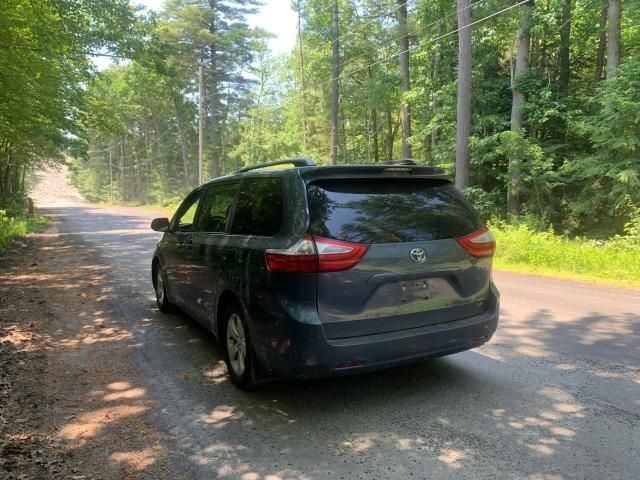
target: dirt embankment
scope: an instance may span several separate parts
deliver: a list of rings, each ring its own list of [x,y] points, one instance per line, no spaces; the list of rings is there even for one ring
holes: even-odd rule
[[[119,313],[112,286],[109,282],[108,267],[90,246],[80,249],[66,237],[51,230],[16,242],[0,254],[0,479],[27,479],[178,478],[167,470],[164,439],[147,418],[147,413],[158,403],[148,398],[140,375],[132,366],[131,356],[135,346],[130,327]]]

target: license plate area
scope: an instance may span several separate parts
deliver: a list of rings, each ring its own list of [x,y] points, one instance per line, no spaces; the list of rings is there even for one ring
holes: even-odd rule
[[[399,282],[399,305],[421,301],[428,300],[433,297],[432,286],[430,281],[426,279],[421,280],[415,280],[403,282]]]

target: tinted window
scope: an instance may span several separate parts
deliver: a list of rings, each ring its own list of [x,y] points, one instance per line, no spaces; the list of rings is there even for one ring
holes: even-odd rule
[[[363,243],[389,243],[448,239],[466,235],[480,228],[481,222],[472,207],[449,182],[428,180],[375,179],[320,180],[308,186],[308,195],[311,221],[309,230],[311,234],[342,240]]]
[[[208,189],[204,197],[198,219],[197,231],[204,232],[224,232],[228,222],[231,209],[237,190],[238,183],[225,184],[213,186]]]
[[[193,224],[199,203],[202,196],[202,191],[198,191],[191,194],[180,206],[172,223],[173,228],[179,231],[185,232],[194,231]]]
[[[232,233],[247,235],[273,236],[279,231],[282,224],[283,212],[283,197],[281,180],[277,178],[265,178],[263,179],[248,179],[243,182],[239,193],[238,202],[233,220]]]

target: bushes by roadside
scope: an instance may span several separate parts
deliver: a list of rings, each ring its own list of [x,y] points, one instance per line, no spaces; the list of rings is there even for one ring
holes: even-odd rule
[[[4,209],[0,209],[0,251],[13,239],[27,234],[32,231],[37,231],[45,227],[48,223],[48,218],[38,214],[31,216],[24,214],[17,215]]]
[[[624,236],[616,236],[606,241],[599,241],[582,238],[571,239],[565,236],[559,236],[550,231],[539,232],[526,225],[511,225],[501,222],[495,222],[490,226],[497,240],[497,251],[494,264],[497,269],[528,273],[540,274],[564,278],[585,280],[618,285],[640,286],[640,219],[635,219],[628,224]]]

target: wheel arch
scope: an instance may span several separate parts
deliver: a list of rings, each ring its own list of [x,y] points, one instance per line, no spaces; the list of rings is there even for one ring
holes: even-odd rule
[[[231,305],[237,306],[242,312],[245,318],[245,321],[248,321],[248,312],[240,298],[236,293],[229,289],[222,291],[219,297],[216,305],[215,326],[215,331],[214,332],[219,341],[223,341],[226,326],[224,323],[224,314],[227,308]]]

